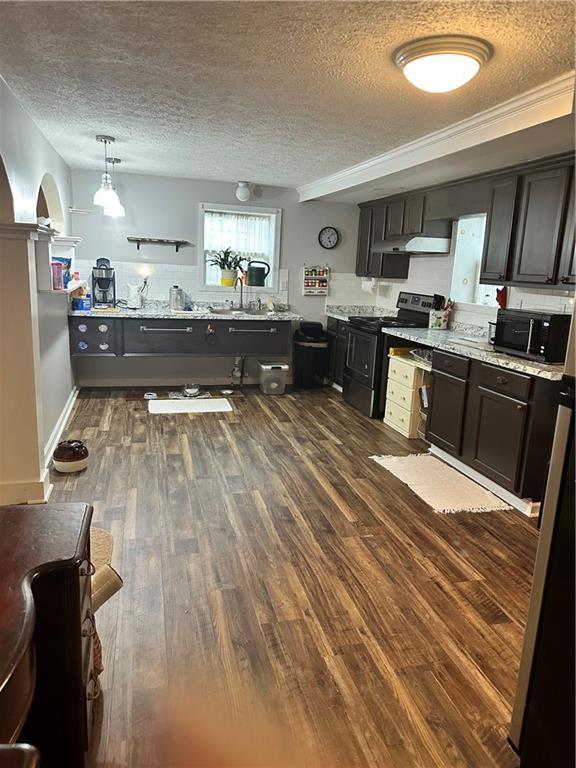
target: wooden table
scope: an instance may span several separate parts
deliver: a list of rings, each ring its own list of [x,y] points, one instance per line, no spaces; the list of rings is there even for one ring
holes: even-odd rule
[[[38,748],[42,758],[42,768],[82,768],[89,745],[92,700],[96,694],[97,685],[92,669],[92,638],[95,628],[91,607],[89,534],[92,506],[81,503],[0,507],[0,742],[26,742]]]

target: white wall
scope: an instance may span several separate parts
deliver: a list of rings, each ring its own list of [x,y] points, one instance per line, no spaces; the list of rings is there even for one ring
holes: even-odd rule
[[[16,222],[31,223],[36,221],[36,206],[39,188],[44,174],[49,173],[53,176],[59,191],[65,216],[65,225],[69,228],[68,211],[71,191],[70,170],[59,154],[51,146],[14,97],[4,81],[0,77],[0,154],[3,159],[13,196]]]
[[[171,247],[145,246],[138,252],[135,245],[127,242],[127,236],[144,236],[187,240],[198,243],[198,203],[205,202],[240,205],[234,195],[235,183],[204,181],[122,173],[118,175],[118,191],[126,210],[126,219],[111,219],[92,207],[92,198],[99,181],[99,173],[92,171],[72,171],[74,207],[93,210],[88,215],[74,214],[73,234],[84,238],[77,250],[78,259],[94,261],[99,256],[107,256],[113,261],[137,261],[170,264],[197,264],[200,258],[196,248],[184,248],[177,255]],[[299,204],[296,190],[274,187],[257,188],[258,196],[246,205],[282,208],[282,231],[280,268],[289,270],[289,302],[294,310],[309,320],[322,320],[324,315],[324,298],[301,295],[301,274],[304,263],[327,263],[335,272],[350,272],[354,270],[358,220],[357,205],[317,201]],[[340,231],[341,239],[339,245],[331,251],[322,249],[318,243],[318,232],[325,225],[333,225]]]
[[[4,163],[13,196],[15,222],[23,223],[35,223],[38,192],[45,173],[51,174],[58,188],[64,213],[65,234],[69,234],[70,223],[68,209],[71,198],[71,181],[69,168],[17,102],[4,81],[0,78],[0,155]],[[42,440],[46,444],[74,386],[68,347],[67,304],[64,297],[38,293],[38,315],[40,334],[40,373],[43,435]]]

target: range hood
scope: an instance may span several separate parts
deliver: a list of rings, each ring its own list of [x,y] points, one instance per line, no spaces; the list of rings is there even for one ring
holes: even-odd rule
[[[371,253],[382,253],[415,255],[422,254],[446,254],[450,252],[451,245],[452,221],[445,219],[437,219],[424,222],[423,233],[407,235],[388,238],[384,240],[374,242],[371,248]]]
[[[438,237],[423,234],[419,235],[407,235],[376,242],[372,246],[371,253],[391,253],[418,254],[445,254],[450,253],[451,239],[446,237]]]

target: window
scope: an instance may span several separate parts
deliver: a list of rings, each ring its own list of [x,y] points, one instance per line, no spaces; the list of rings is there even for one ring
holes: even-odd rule
[[[203,288],[207,290],[232,290],[220,285],[220,268],[205,262],[218,252],[228,248],[248,261],[253,260],[262,261],[270,265],[270,271],[263,290],[275,290],[277,286],[277,277],[279,262],[280,228],[281,214],[280,209],[261,208],[243,206],[239,207],[201,203],[200,207],[199,230],[201,240],[199,250],[203,257]]]
[[[454,261],[450,294],[451,298],[460,303],[480,304],[490,306],[498,306],[496,299],[497,286],[479,284],[485,233],[486,214],[479,214],[470,216],[461,217],[456,224],[456,241],[454,253]]]

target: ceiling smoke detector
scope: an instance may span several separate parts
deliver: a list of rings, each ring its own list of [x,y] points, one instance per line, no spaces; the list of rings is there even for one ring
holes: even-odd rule
[[[422,90],[433,93],[443,93],[459,88],[475,76],[483,64],[487,63],[493,54],[493,47],[486,41],[476,37],[456,35],[444,35],[418,39],[405,44],[396,50],[393,55],[393,61],[403,72],[406,78],[414,85]]]
[[[240,181],[237,183],[237,187],[235,191],[235,195],[238,200],[242,202],[246,202],[250,200],[251,194],[250,183],[246,181]]]

